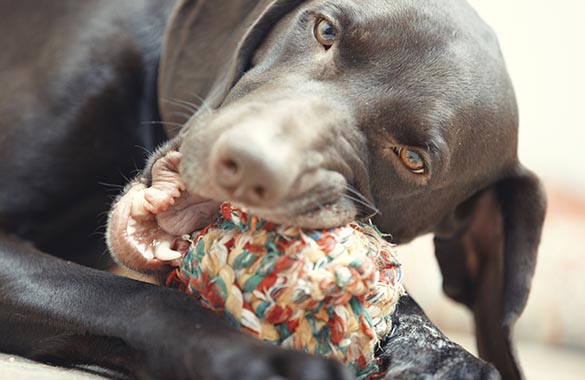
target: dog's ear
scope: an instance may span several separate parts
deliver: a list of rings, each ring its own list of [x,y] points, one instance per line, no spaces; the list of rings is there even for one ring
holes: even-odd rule
[[[166,32],[159,70],[159,105],[163,121],[181,124],[186,121],[185,112],[192,113],[189,109],[190,105],[214,108],[219,107],[232,87],[242,76],[249,67],[254,53],[278,20],[301,4],[305,0],[218,0],[210,1],[180,0],[171,14]]]
[[[458,207],[438,228],[434,239],[436,255],[443,275],[443,288],[448,296],[468,306],[474,314],[479,355],[494,364],[505,379],[522,379],[522,373],[517,361],[511,338],[513,326],[526,304],[535,268],[537,252],[546,210],[546,198],[540,180],[532,173],[519,164],[510,175],[478,193]]]

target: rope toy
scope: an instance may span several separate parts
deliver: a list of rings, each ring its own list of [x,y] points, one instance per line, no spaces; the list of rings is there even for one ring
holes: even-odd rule
[[[167,280],[167,286],[171,286],[199,298],[204,306],[223,316],[236,327],[265,341],[285,347],[322,355],[342,361],[355,371],[359,379],[371,377],[379,372],[374,353],[379,341],[391,332],[392,326],[391,316],[404,289],[401,283],[401,270],[392,245],[384,240],[378,229],[369,223],[353,222],[346,226],[325,230],[307,230],[263,221],[228,203],[223,203],[217,221],[195,236],[181,267],[171,273]]]

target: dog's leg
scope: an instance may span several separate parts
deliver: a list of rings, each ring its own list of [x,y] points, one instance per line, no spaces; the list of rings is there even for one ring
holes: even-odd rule
[[[392,334],[382,344],[378,356],[382,361],[382,367],[389,369],[385,378],[394,380],[407,379],[419,379],[450,380],[454,379],[485,380],[495,380],[500,379],[499,373],[492,365],[474,357],[459,345],[449,340],[428,318],[412,298],[407,295],[400,299],[394,318],[395,328]]]
[[[190,297],[173,290],[135,281],[70,263],[39,252],[29,244],[0,234],[0,346],[0,351],[62,365],[96,364],[117,370],[139,379],[258,379],[283,377],[291,379],[343,379],[347,376],[341,364],[300,353],[282,350],[266,345],[231,328],[213,313],[203,309]]]

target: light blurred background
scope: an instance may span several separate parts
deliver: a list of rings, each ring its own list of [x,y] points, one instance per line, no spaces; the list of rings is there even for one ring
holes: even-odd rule
[[[552,377],[568,380],[585,379],[585,153],[585,21],[585,0],[559,0],[554,2],[541,0],[468,0],[497,33],[516,90],[520,111],[520,157],[523,163],[538,174],[544,182],[548,195],[549,206],[535,279],[528,305],[516,328],[519,355],[528,379],[548,379]],[[400,249],[408,289],[434,322],[446,331],[447,335],[474,351],[473,326],[470,314],[463,308],[446,299],[440,291],[441,279],[433,254],[431,236],[426,236]]]

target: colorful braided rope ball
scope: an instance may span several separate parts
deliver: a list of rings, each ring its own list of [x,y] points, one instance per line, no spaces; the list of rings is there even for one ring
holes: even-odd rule
[[[401,283],[401,271],[393,248],[372,224],[357,222],[327,230],[309,230],[263,221],[225,202],[221,207],[217,221],[193,237],[193,242],[181,266],[168,277],[167,284],[199,298],[204,306],[225,317],[231,324],[265,341],[285,347],[322,355],[342,361],[354,370],[360,379],[379,373],[374,353],[377,345],[392,329],[392,315],[399,297],[405,292]]]

